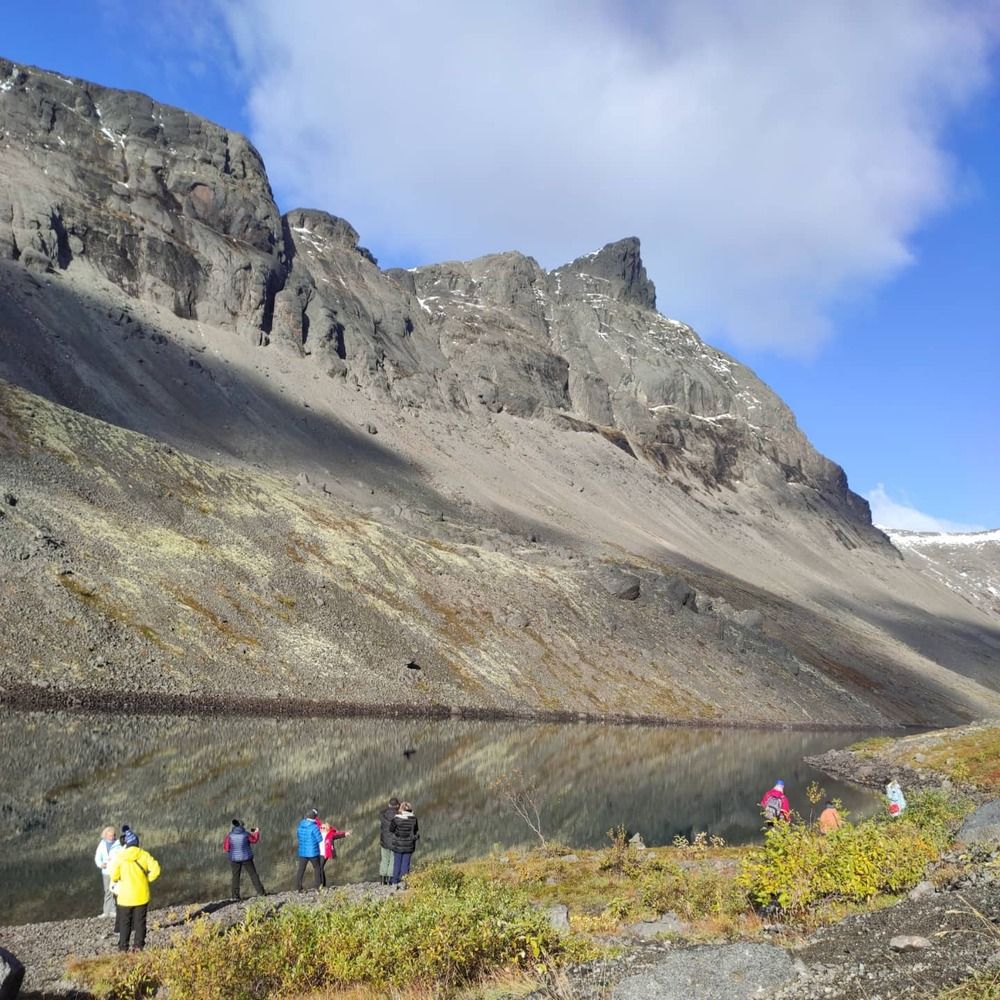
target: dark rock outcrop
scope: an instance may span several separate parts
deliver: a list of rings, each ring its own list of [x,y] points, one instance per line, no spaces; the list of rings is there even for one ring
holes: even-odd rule
[[[957,840],[964,844],[991,844],[1000,845],[1000,799],[996,799],[982,805],[966,818],[957,835]]]
[[[599,582],[606,592],[617,599],[630,601],[635,600],[640,596],[641,582],[639,578],[633,575],[612,569],[604,569],[599,576]]]

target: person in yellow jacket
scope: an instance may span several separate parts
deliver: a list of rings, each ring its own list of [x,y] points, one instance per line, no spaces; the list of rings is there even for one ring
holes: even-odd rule
[[[134,929],[133,950],[142,950],[145,944],[147,911],[150,898],[150,883],[160,875],[160,866],[153,856],[140,848],[138,836],[129,828],[119,838],[122,849],[115,853],[110,873],[111,883],[116,893],[120,951],[128,951],[129,941]]]

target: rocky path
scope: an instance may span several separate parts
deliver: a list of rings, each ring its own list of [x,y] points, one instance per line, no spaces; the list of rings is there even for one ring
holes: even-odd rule
[[[806,967],[794,982],[772,995],[773,1000],[812,1000],[819,997],[834,1000],[872,1000],[876,998],[935,997],[975,972],[1000,965],[1000,886],[994,880],[988,884],[948,890],[882,910],[856,916],[817,932],[795,954]]]
[[[814,933],[801,942],[787,942],[779,926],[769,937],[771,941],[689,946],[675,942],[645,942],[612,958],[569,969],[563,992],[577,1000],[700,1000],[896,1000],[900,998],[933,998],[975,972],[1000,967],[1000,881],[995,855],[938,892],[928,886],[894,906],[855,916]],[[540,992],[537,1000],[552,996],[551,992]],[[899,938],[910,939],[901,951]]]

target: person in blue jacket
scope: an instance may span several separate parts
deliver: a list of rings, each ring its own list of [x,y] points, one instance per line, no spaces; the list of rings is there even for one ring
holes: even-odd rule
[[[322,838],[318,822],[319,814],[316,809],[310,809],[299,823],[296,831],[298,850],[298,858],[295,887],[298,892],[303,891],[303,879],[307,863],[311,863],[314,870],[314,889],[319,889],[322,883],[322,868],[320,859],[321,853],[320,846]]]

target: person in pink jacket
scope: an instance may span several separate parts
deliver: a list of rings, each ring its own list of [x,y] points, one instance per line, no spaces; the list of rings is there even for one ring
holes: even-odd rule
[[[341,831],[337,829],[331,820],[321,821],[317,818],[316,822],[321,834],[320,848],[320,864],[321,884],[324,888],[327,884],[325,872],[326,862],[332,858],[336,858],[335,840],[351,836],[352,830]]]
[[[791,817],[790,803],[784,791],[784,781],[778,780],[773,787],[762,796],[759,804],[766,821],[770,826],[780,821],[789,822]]]

